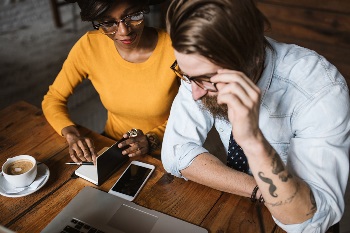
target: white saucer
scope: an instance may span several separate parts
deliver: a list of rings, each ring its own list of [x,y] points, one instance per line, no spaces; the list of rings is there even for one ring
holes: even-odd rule
[[[7,182],[1,172],[0,177],[0,194],[7,197],[21,197],[26,196],[35,192],[45,185],[49,178],[50,174],[49,168],[44,164],[42,163],[38,165],[37,166],[37,173],[36,180],[41,177],[46,176],[45,178],[37,188],[33,190],[29,189],[26,189],[22,191],[17,193],[11,194],[6,193],[1,187],[4,186],[3,183],[6,182],[5,186],[7,184],[9,183]]]

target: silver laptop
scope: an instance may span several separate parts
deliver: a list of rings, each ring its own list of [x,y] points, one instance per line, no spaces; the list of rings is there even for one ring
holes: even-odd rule
[[[92,165],[81,165],[75,172],[76,175],[91,182],[96,185],[100,185],[106,180],[117,170],[130,159],[128,156],[122,154],[123,148],[118,148],[117,144],[118,145],[123,139],[117,142],[105,151],[99,156],[97,157],[96,162],[96,166]]]
[[[206,229],[170,216],[138,205],[119,197],[91,187],[84,187],[73,199],[46,227],[42,232],[44,233],[67,232],[65,233],[77,232],[134,233],[204,233],[208,232]]]

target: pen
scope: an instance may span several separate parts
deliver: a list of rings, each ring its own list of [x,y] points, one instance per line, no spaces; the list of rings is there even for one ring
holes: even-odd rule
[[[78,163],[74,162],[68,162],[64,164],[73,165],[94,165],[93,162],[82,162]]]

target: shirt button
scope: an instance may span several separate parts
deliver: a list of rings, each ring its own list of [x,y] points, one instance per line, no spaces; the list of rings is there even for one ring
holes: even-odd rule
[[[219,128],[220,133],[221,132],[223,132],[225,131],[221,128]]]

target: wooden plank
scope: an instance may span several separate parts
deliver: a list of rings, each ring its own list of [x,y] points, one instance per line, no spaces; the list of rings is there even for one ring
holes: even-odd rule
[[[26,140],[20,136],[17,138],[6,138],[6,140],[1,140],[0,151],[1,155],[0,159],[0,163],[3,163],[7,158],[22,154],[27,154],[35,157],[37,161],[44,162],[47,158],[48,153],[53,156],[61,151],[67,147],[64,138],[60,137],[54,132],[45,136],[34,130],[32,133],[32,137],[30,137]],[[3,136],[1,133],[0,137]]]
[[[1,165],[7,158],[20,154],[29,154],[35,157],[39,161],[45,163],[49,168],[50,172],[50,176],[48,181],[43,188],[36,192],[27,196],[23,197],[12,198],[0,196],[1,209],[0,213],[1,225],[11,225],[14,221],[25,213],[27,209],[39,202],[49,194],[51,194],[63,184],[69,180],[71,175],[77,167],[64,165],[71,160],[68,154],[68,146],[64,138],[57,134],[47,122],[40,109],[37,108],[24,102],[20,102],[0,111],[1,116],[5,118],[10,123],[0,131],[0,161]],[[89,134],[89,130],[79,127],[82,134],[88,134],[99,139],[95,146],[97,150],[113,143],[113,140],[107,139],[96,133]]]
[[[167,214],[175,217],[195,224],[200,225],[209,211],[219,198],[221,194],[221,192],[191,181],[186,181],[183,179],[175,177],[169,174],[165,173],[152,187],[148,195],[144,195],[138,199],[138,203],[143,206],[159,211],[167,213]]]
[[[42,201],[37,203],[33,208],[29,209],[25,216],[19,219],[8,227],[12,230],[17,232],[26,233],[38,232],[42,231],[57,214],[62,210],[61,208],[65,206],[86,186],[93,186],[93,183],[85,183],[78,180],[70,180],[64,184],[60,188],[59,195],[54,194],[47,196],[47,198]],[[58,203],[60,207],[57,206]]]
[[[274,4],[287,6],[292,7],[308,8],[328,11],[332,11],[342,13],[350,13],[350,1],[348,0],[333,0],[329,1],[311,0],[257,0],[257,2],[259,2],[269,4]]]
[[[134,201],[136,203],[147,208],[153,209],[158,211],[165,212],[170,215],[190,222],[199,225],[202,221],[220,196],[221,192],[193,182],[174,177],[165,171],[160,160],[150,156],[143,156],[130,159],[130,161],[117,171],[103,184],[98,188],[104,191],[108,192],[132,160],[136,160],[155,165],[156,169],[145,185],[140,193]],[[90,182],[82,180],[86,185]],[[198,200],[198,196],[200,196],[201,200]]]
[[[7,108],[0,112],[0,113],[6,120],[1,122],[7,125],[0,130],[0,163],[2,164],[7,158],[22,154],[30,154],[40,161],[42,157],[40,153],[38,153],[41,149],[37,147],[43,146],[41,147],[48,150],[41,150],[43,154],[49,153],[54,154],[60,151],[65,147],[64,140],[55,133],[42,114],[41,110],[37,108],[33,108],[22,102]],[[61,147],[55,147],[55,145],[62,145]],[[54,147],[56,151],[51,151]]]
[[[284,35],[289,37],[312,41],[313,43],[318,42],[341,46],[348,48],[350,48],[350,14],[341,14],[297,8],[292,8],[267,4],[257,4],[261,10],[269,20],[271,24],[271,34],[277,34]]]
[[[48,166],[50,171],[50,175],[49,179],[45,185],[41,189],[34,193],[27,196],[14,198],[0,196],[0,202],[3,206],[0,214],[1,224],[8,226],[12,225],[11,221],[12,222],[21,215],[25,214],[27,209],[34,205],[42,199],[47,195],[54,191],[68,180],[69,180],[71,175],[75,168],[71,166],[64,166],[64,162],[68,161],[65,150],[60,153],[44,163]]]
[[[32,194],[24,197],[12,198],[0,196],[0,203],[2,203],[0,215],[1,224],[19,232],[32,232],[29,230],[23,230],[21,227],[17,228],[15,223],[19,220],[25,222],[29,221],[28,219],[27,209],[33,209],[46,198],[49,196],[57,196],[57,198],[61,198],[61,190],[59,196],[55,195],[57,189],[71,180],[71,176],[77,168],[77,166],[71,166],[64,164],[71,160],[68,154],[68,148],[66,148],[54,156],[49,153],[45,154],[47,157],[44,162],[48,167],[50,171],[50,176],[48,181],[43,188]],[[100,140],[96,147],[99,150],[107,145],[111,144],[112,140],[105,138],[105,140]],[[91,183],[80,178],[78,180],[82,186],[91,186],[98,187]],[[56,199],[56,203],[63,205],[60,200]],[[44,211],[39,217],[46,216]],[[72,197],[74,197],[76,193],[72,193]],[[59,137],[57,133],[55,137]],[[44,144],[43,146],[39,148],[44,148]],[[78,187],[79,185],[73,184]]]
[[[4,130],[6,130],[14,124],[23,118],[27,116],[26,114],[30,114],[34,115],[36,114],[40,115],[42,114],[41,110],[32,105],[28,104],[27,102],[21,101],[2,109],[0,112],[1,116],[0,128],[0,132]],[[25,114],[21,114],[21,113],[25,113]]]
[[[305,25],[309,27],[321,28],[341,32],[349,32],[350,28],[349,22],[350,20],[350,15],[325,11],[321,11],[312,9],[298,8],[292,8],[278,5],[274,5],[262,3],[258,3],[258,8],[270,19],[278,20],[284,22],[288,23],[301,24]]]
[[[10,198],[0,196],[1,209],[0,214],[1,224],[17,232],[39,232],[65,207],[84,186],[91,186],[100,189],[104,191],[108,191],[119,177],[128,164],[126,164],[120,169],[107,181],[102,185],[98,187],[89,182],[79,178],[72,178],[71,175],[77,168],[76,166],[69,166],[64,163],[70,161],[67,145],[62,137],[56,134],[52,134],[47,141],[59,140],[54,143],[48,143],[44,140],[32,141],[34,145],[31,150],[45,161],[50,170],[50,178],[43,188],[32,194],[26,197]],[[193,182],[174,177],[166,173],[162,165],[161,161],[150,156],[131,158],[156,165],[156,170],[139,195],[135,200],[137,204],[166,213],[173,216],[195,224],[201,225],[208,214],[216,216],[216,212],[210,213],[214,205],[214,209],[221,209],[221,205],[225,205],[236,214],[246,210],[247,206],[243,204],[239,209],[234,211],[231,204],[235,201],[241,206],[241,200],[249,200],[249,199],[228,194],[227,193],[229,202],[221,201],[216,205],[221,196],[222,192],[207,187]],[[80,128],[85,135],[92,138],[95,142],[96,149],[99,150],[114,143],[114,140],[109,139],[83,128]],[[27,131],[27,137],[23,137],[24,144],[31,140],[32,132]],[[16,126],[21,126],[26,127],[20,123],[28,118],[21,118]],[[39,128],[44,135],[47,128]],[[213,232],[211,225],[206,225],[210,232]],[[64,145],[65,146],[60,152],[56,152]],[[248,209],[248,212],[254,215],[253,211]],[[215,222],[222,221],[217,217]],[[34,125],[39,121],[34,119]],[[9,127],[15,131],[16,127]],[[273,228],[272,226],[267,226],[267,229]],[[39,118],[45,119],[42,115]]]
[[[252,203],[249,198],[242,197],[229,194],[223,193],[218,202],[207,216],[202,225],[206,228],[210,228],[212,232],[219,232],[242,233],[240,232],[248,233],[252,233],[261,232],[260,229],[258,217],[258,213],[256,208],[256,204]],[[264,205],[261,205],[261,210],[263,214],[263,221],[265,232],[273,232],[275,225],[270,213]]]
[[[165,174],[160,161],[150,156],[146,156],[138,159],[142,161],[155,164],[157,168],[135,201],[138,204],[156,210],[164,212],[171,215],[199,225],[202,221],[220,196],[220,192],[189,181],[188,182],[178,178]],[[116,180],[127,166],[127,163],[123,168],[119,170],[108,180],[102,186],[98,187],[87,181],[80,178],[68,181],[60,187],[60,191],[54,194],[48,195],[47,198],[37,203],[23,217],[19,218],[10,225],[10,229],[20,232],[33,232],[38,229],[42,230],[62,209],[56,208],[52,203],[60,203],[61,206],[66,206],[78,193],[83,187],[88,186],[94,187],[107,192],[112,186]],[[54,161],[58,166],[62,166],[64,159],[59,161]],[[68,176],[71,171],[60,171]],[[61,180],[63,177],[55,177],[56,180]],[[197,197],[201,197],[200,201]]]

